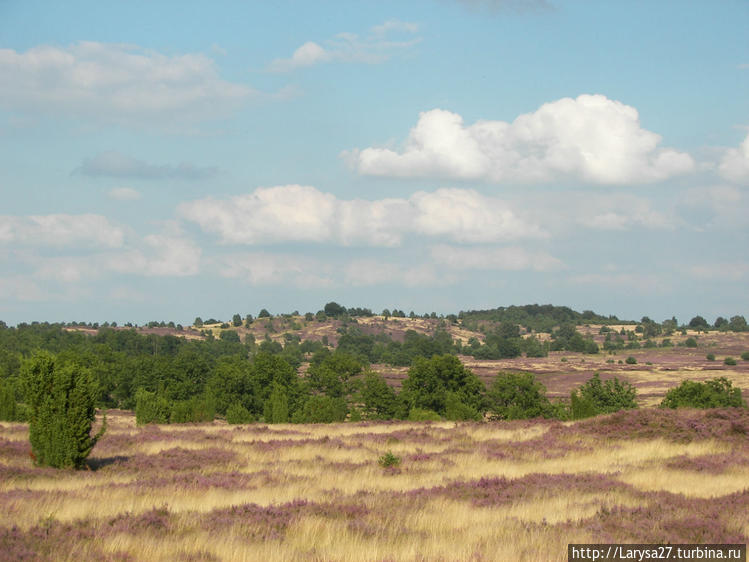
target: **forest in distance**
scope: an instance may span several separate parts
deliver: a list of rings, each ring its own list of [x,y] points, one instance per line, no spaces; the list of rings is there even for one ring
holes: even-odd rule
[[[198,318],[187,328],[168,322],[151,322],[143,327],[73,323],[0,325],[0,418],[11,420],[27,419],[22,372],[44,352],[58,364],[89,372],[95,382],[96,407],[134,410],[139,423],[205,422],[219,417],[231,423],[315,423],[382,419],[441,420],[520,419],[538,417],[576,419],[637,406],[637,389],[624,377],[599,377],[596,370],[563,396],[549,399],[541,377],[513,366],[481,381],[466,364],[520,358],[540,360],[558,352],[607,358],[603,366],[637,364],[633,350],[697,349],[701,333],[746,333],[745,317],[718,318],[711,325],[700,315],[683,324],[673,318],[658,322],[646,317],[634,322],[553,305],[526,305],[446,315],[405,313],[397,309],[376,314],[365,308],[348,308],[330,301],[318,313],[272,315],[263,309],[257,316],[236,314],[228,321]],[[740,390],[725,379],[698,383],[713,385],[696,390],[673,388],[673,392],[698,393],[688,399],[718,406],[741,403]],[[749,361],[748,348],[724,359],[725,364]],[[399,369],[401,377],[387,378],[382,371]]]

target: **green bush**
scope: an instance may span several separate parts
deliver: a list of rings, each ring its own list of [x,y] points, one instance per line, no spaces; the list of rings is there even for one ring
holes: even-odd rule
[[[678,408],[682,407],[701,408],[736,407],[746,406],[741,395],[741,389],[732,387],[732,382],[723,376],[703,382],[683,381],[679,386],[669,390],[660,405],[661,408]]]
[[[636,358],[632,356],[628,356],[625,361],[627,365],[628,364],[637,364],[637,360]]]
[[[500,373],[491,385],[487,393],[490,414],[493,419],[527,419],[539,417],[551,417],[552,407],[545,395],[546,388],[535,380],[535,376],[530,373]]]
[[[741,358],[742,360],[749,361],[749,351],[742,353]]]
[[[341,422],[345,421],[348,411],[347,405],[345,399],[341,397],[336,398],[323,395],[315,395],[308,398],[301,410],[297,411],[292,420],[297,423],[326,423]]]
[[[729,366],[733,366],[737,365],[737,363],[735,359],[731,357],[726,357],[724,360],[724,364]]]
[[[419,408],[412,408],[409,412],[408,417],[408,421],[414,421],[418,422],[425,421],[441,421],[442,418],[437,413],[432,410]]]
[[[24,393],[29,409],[29,432],[33,455],[36,465],[60,468],[82,468],[89,454],[106,429],[106,415],[99,433],[94,436],[90,435],[92,423],[95,417],[95,408],[98,386],[90,370],[73,358],[56,357],[46,352],[39,352],[24,363],[21,374]]]
[[[288,398],[286,389],[278,383],[274,383],[272,391],[264,406],[264,419],[266,423],[274,424],[279,423],[287,423],[289,420]]]
[[[598,373],[597,373],[576,391],[571,393],[571,415],[573,419],[580,419],[594,415],[606,413],[612,413],[620,410],[637,408],[636,397],[636,388],[626,381],[621,381],[616,377],[602,382]]]
[[[16,399],[14,387],[7,381],[0,381],[0,421],[20,421],[20,414]]]
[[[481,414],[473,407],[468,404],[464,403],[459,395],[453,392],[448,392],[445,401],[445,415],[446,419],[454,421],[465,421],[470,420],[477,421],[481,420]]]
[[[226,412],[226,421],[230,424],[243,424],[252,423],[254,420],[252,415],[248,409],[238,402],[233,402],[228,408]]]
[[[141,425],[154,423],[159,424],[164,424],[169,422],[172,409],[169,403],[164,397],[148,391],[140,387],[135,394],[135,408],[136,424]]]
[[[199,423],[212,421],[215,416],[215,406],[208,399],[195,396],[187,400],[177,401],[172,404],[169,423]]]
[[[716,358],[714,353],[709,353],[706,355],[706,359],[709,361],[714,361],[715,359]]]
[[[578,391],[571,391],[570,414],[571,419],[576,420],[592,417],[599,414],[598,410],[592,400],[583,397],[578,394]]]
[[[698,345],[696,339],[692,337],[689,337],[684,343],[687,347],[692,348],[696,348]]]
[[[395,455],[390,451],[378,458],[378,463],[381,467],[385,468],[398,467],[401,463],[401,458]]]

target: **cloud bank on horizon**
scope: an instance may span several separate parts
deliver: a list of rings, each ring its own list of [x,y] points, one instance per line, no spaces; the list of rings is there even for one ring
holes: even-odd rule
[[[20,5],[6,10],[4,43],[0,45],[0,182],[4,203],[0,219],[0,318],[6,321],[92,319],[142,322],[154,318],[186,321],[199,314],[221,317],[235,312],[317,310],[330,299],[351,305],[447,312],[530,302],[552,302],[626,317],[749,314],[749,221],[749,74],[744,67],[749,53],[737,22],[749,14],[747,6],[712,7],[708,2],[655,32],[638,7],[584,6],[566,2],[503,0],[419,1],[410,6],[377,5],[357,14],[303,7],[292,17],[261,5],[201,7],[198,14],[177,14],[168,34],[139,24],[157,8],[110,6],[95,15],[82,0],[67,14],[56,8],[42,15],[33,42],[13,27],[34,10]],[[92,37],[73,21],[78,14],[90,30],[103,18],[116,23]],[[609,20],[630,27],[630,36],[606,32]],[[666,6],[656,6],[664,22],[677,16]],[[687,85],[686,78],[702,74],[705,80]],[[684,43],[688,29],[699,44]],[[249,35],[239,22],[254,21]]]

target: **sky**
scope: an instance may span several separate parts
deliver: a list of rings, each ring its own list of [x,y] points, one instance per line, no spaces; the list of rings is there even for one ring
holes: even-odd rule
[[[235,314],[314,312],[331,300],[351,307],[444,313],[546,302],[631,319],[749,316],[749,3],[744,0],[701,1],[483,0],[200,2],[0,0],[0,319],[10,324],[35,321],[142,322],[160,320],[190,323],[196,317],[226,319]]]

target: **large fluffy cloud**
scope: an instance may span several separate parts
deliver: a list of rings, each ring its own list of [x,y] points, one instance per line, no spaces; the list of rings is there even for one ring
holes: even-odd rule
[[[183,121],[211,117],[240,102],[254,92],[250,87],[222,80],[218,75],[213,60],[202,54],[167,55],[130,45],[89,42],[79,42],[67,47],[38,46],[21,53],[11,49],[0,49],[0,106],[35,111],[55,111],[67,114],[94,116],[107,120],[130,124],[136,122],[149,124],[167,119]]]
[[[402,151],[373,147],[344,153],[360,173],[381,176],[414,177],[439,177],[496,182],[544,182],[556,179],[571,179],[600,184],[621,184],[657,181],[694,170],[694,162],[690,155],[667,148],[659,148],[660,136],[641,127],[638,113],[635,108],[601,95],[582,95],[575,99],[565,98],[544,105],[534,112],[518,116],[512,123],[500,121],[482,121],[466,126],[459,114],[439,109],[421,113],[417,123],[410,133]]]
[[[342,200],[309,186],[289,185],[257,189],[250,194],[224,199],[209,198],[181,204],[178,209],[179,216],[196,223],[205,231],[218,234],[224,243],[243,244],[268,244],[284,242],[311,242],[350,245],[398,246],[407,234],[443,237],[459,242],[492,242],[530,237],[542,237],[546,234],[541,228],[520,218],[505,201],[467,189],[441,189],[434,192],[417,192],[407,199],[395,198],[371,201],[361,200]]]
[[[719,172],[722,177],[730,181],[741,184],[749,184],[749,134],[737,149],[729,149],[725,154],[721,161],[719,168]]]
[[[10,243],[16,245],[68,246],[73,245],[88,247],[94,246],[105,247],[119,247],[123,245],[124,234],[122,229],[110,223],[106,217],[95,214],[82,214],[78,215],[62,214],[51,214],[49,215],[15,216],[0,216],[0,243]]]

